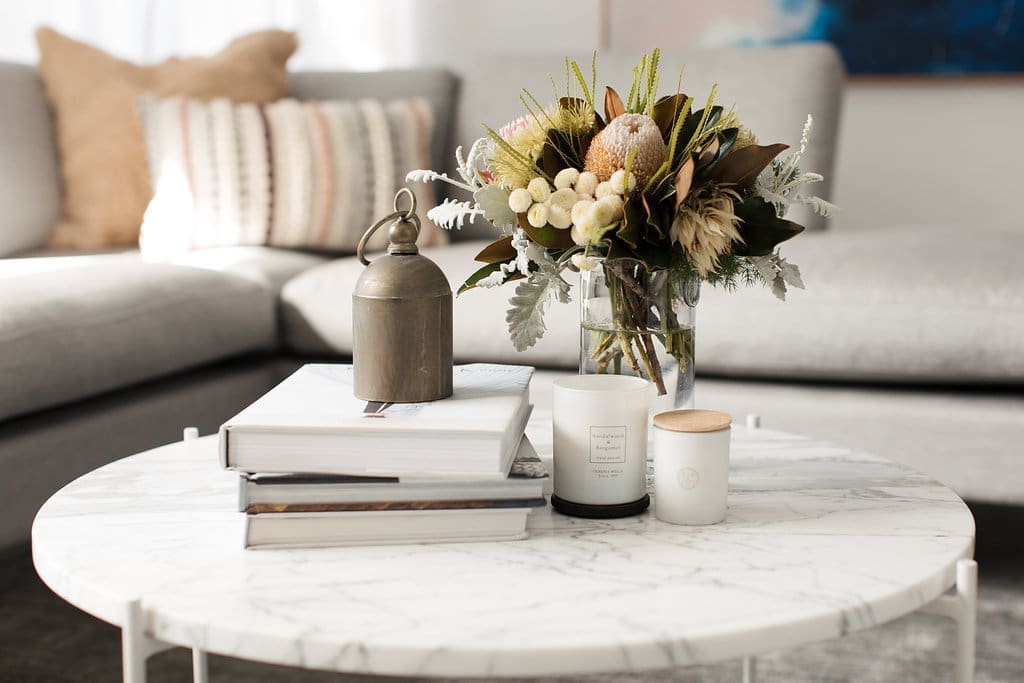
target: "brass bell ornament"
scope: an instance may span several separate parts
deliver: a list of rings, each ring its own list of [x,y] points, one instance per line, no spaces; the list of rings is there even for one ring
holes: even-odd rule
[[[420,229],[415,197],[406,187],[396,193],[393,212],[365,231],[357,247],[357,256],[365,267],[353,290],[353,364],[355,397],[366,401],[400,403],[433,401],[449,397],[453,391],[453,299],[451,287],[444,273],[434,262],[420,254],[416,243]],[[389,243],[387,254],[369,261],[364,253],[368,241],[375,231],[392,220],[388,231]],[[398,208],[403,195],[409,197],[409,209]]]

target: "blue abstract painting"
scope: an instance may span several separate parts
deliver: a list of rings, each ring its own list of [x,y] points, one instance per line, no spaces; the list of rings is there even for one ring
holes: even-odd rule
[[[863,74],[920,73],[950,74],[1024,72],[1024,1],[1010,0],[815,0],[776,0],[778,12],[783,15],[799,13],[807,16],[809,9],[812,18],[792,40],[826,40],[835,44],[841,52],[850,73]]]

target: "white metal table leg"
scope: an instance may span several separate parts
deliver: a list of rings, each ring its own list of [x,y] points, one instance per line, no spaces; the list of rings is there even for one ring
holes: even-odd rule
[[[756,657],[745,657],[742,661],[742,683],[756,683]],[[758,429],[761,425],[761,416],[751,413],[746,415],[746,427],[750,429]]]
[[[953,593],[942,596],[929,605],[923,607],[921,611],[953,619],[957,625],[955,676],[955,683],[972,683],[974,679],[976,636],[977,584],[977,562],[971,559],[961,559],[956,565],[956,582]]]
[[[209,683],[209,677],[207,655],[206,651],[195,648],[192,649],[193,658],[193,679],[194,683]]]
[[[193,668],[193,679],[194,683],[208,683],[209,679],[208,666],[208,660],[206,651],[196,648],[192,648]],[[199,438],[199,430],[195,427],[187,427],[183,429],[183,441],[189,441]]]
[[[742,683],[756,683],[756,657],[745,657],[742,662]]]
[[[144,618],[140,601],[134,600],[126,605],[122,629],[123,683],[146,683],[146,661],[151,655],[170,649],[174,646],[161,642],[146,635],[144,629]]]

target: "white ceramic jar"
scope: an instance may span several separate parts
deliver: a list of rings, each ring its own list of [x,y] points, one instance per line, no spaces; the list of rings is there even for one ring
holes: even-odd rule
[[[717,523],[725,519],[727,506],[731,416],[717,411],[703,410],[675,410],[659,413],[653,418],[654,478],[655,489],[654,506],[657,519],[675,524],[704,525]]]

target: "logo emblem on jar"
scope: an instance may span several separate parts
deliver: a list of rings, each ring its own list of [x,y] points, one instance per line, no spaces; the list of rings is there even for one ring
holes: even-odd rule
[[[692,490],[700,483],[700,473],[696,470],[690,467],[686,467],[679,470],[677,474],[677,481],[680,487],[687,490]]]

